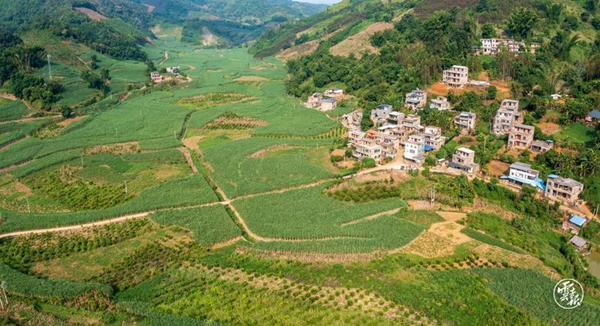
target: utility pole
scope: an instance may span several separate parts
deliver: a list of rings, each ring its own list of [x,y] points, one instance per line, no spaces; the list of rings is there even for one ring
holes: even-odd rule
[[[597,214],[598,214],[600,208],[600,204],[598,204],[596,209],[595,212],[594,217],[597,218]]]
[[[84,167],[83,156],[83,154],[80,155],[81,163],[81,167]]]
[[[47,54],[48,66],[49,76],[49,80],[52,81],[52,77],[51,60],[51,55],[49,54]]]
[[[430,192],[431,205],[433,206],[434,201],[435,203],[436,191],[437,191],[436,186],[433,186],[430,191]]]
[[[124,181],[125,187],[125,191],[127,195],[128,193],[127,181]]]
[[[29,200],[27,197],[26,199],[28,211],[28,213],[31,213],[30,205]]]

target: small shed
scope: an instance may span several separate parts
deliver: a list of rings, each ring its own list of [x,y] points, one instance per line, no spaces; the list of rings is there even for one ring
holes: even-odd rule
[[[587,218],[574,214],[571,217],[563,223],[563,230],[567,231],[570,230],[575,234],[579,233],[580,230],[587,224],[588,220]]]
[[[587,241],[584,239],[580,237],[576,236],[574,236],[570,241],[571,244],[575,245],[578,250],[580,250],[580,251],[585,249],[587,245]]]

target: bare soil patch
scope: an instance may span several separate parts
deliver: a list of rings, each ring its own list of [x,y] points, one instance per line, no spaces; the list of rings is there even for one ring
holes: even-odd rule
[[[189,148],[195,151],[200,151],[200,149],[198,145],[199,142],[202,138],[203,137],[199,135],[197,136],[196,136],[188,138],[184,138],[182,141],[185,147]]]
[[[318,46],[319,46],[320,40],[315,40],[307,42],[302,44],[296,45],[289,48],[280,52],[280,53],[276,55],[277,58],[285,61],[286,60],[292,59],[309,55],[310,54],[317,50]]]
[[[88,116],[78,116],[70,119],[66,119],[57,123],[58,126],[62,127],[66,127],[70,125],[75,122],[79,121],[87,117]]]
[[[107,19],[107,17],[91,9],[83,7],[75,7],[74,9],[77,11],[84,13],[86,15],[91,19],[95,21],[101,21]]]
[[[489,163],[488,163],[487,167],[491,176],[494,177],[502,175],[504,175],[507,170],[508,172],[509,166],[509,164],[497,160],[493,160]]]
[[[557,123],[551,122],[542,122],[537,125],[542,131],[544,134],[549,135],[553,135],[558,133],[562,131],[562,128]]]
[[[256,76],[242,76],[240,77],[235,79],[236,82],[263,82],[271,80],[269,79],[264,77]]]
[[[370,40],[371,36],[378,32],[384,31],[390,29],[394,29],[394,24],[382,22],[378,22],[371,25],[364,30],[348,38],[331,48],[331,53],[334,55],[347,57],[352,53],[358,58],[362,57],[362,53],[365,52],[379,54],[379,50],[371,44]]]
[[[105,145],[101,145],[94,147],[90,149],[86,149],[85,152],[86,155],[100,153],[111,153],[121,155],[119,154],[135,153],[139,153],[139,142],[125,142],[127,143],[122,143]]]

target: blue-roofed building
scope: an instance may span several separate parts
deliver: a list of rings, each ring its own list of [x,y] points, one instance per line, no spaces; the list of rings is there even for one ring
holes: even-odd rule
[[[582,227],[583,228],[588,223],[588,219],[584,217],[574,214],[571,217],[563,222],[563,230],[567,231],[570,230],[574,234],[578,234]]]
[[[406,94],[405,102],[405,106],[414,110],[420,110],[424,108],[427,101],[427,92],[423,91],[419,89],[416,89],[411,92]]]

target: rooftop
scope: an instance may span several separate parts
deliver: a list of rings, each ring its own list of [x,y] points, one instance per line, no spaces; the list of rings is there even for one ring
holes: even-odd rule
[[[580,248],[584,247],[587,243],[588,242],[584,239],[580,237],[576,236],[574,236],[570,241],[570,243],[572,243],[579,248]]]
[[[574,214],[569,220],[569,222],[577,226],[582,227],[587,221],[587,219],[578,215],[576,215]]]
[[[462,148],[458,148],[457,151],[461,151],[467,153],[472,154],[476,153],[472,150],[467,148],[461,147]]]

